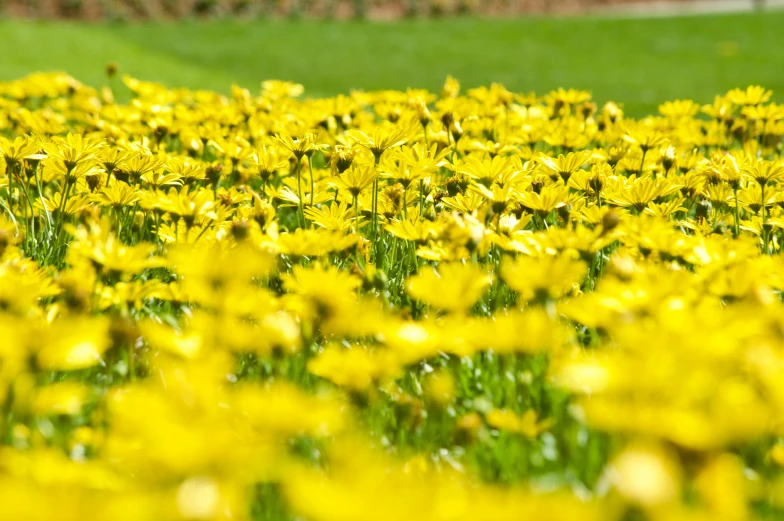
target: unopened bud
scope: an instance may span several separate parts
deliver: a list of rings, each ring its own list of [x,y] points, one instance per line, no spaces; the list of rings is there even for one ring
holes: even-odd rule
[[[119,70],[119,66],[114,62],[111,62],[107,64],[105,68],[105,72],[108,78],[114,78]]]
[[[244,220],[237,220],[232,222],[232,226],[231,230],[233,236],[237,242],[241,242],[248,237],[250,227],[248,221]]]
[[[603,215],[601,225],[602,223],[602,235],[616,228],[620,223],[620,218],[614,211],[609,211]]]

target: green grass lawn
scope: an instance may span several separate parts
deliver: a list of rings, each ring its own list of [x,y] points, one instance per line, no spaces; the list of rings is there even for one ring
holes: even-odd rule
[[[456,76],[467,86],[500,82],[512,90],[544,92],[557,87],[573,87],[591,90],[598,101],[611,99],[624,102],[628,113],[638,115],[655,111],[659,101],[687,96],[705,102],[733,87],[759,83],[775,90],[780,100],[784,94],[784,55],[780,51],[780,28],[784,22],[784,11],[755,14],[626,20],[594,18],[487,20],[406,21],[393,23],[305,21],[293,22],[235,22],[231,21],[127,24],[95,24],[5,21],[0,22],[6,52],[0,63],[0,79],[10,79],[38,70],[64,70],[88,84],[101,84],[105,64],[115,60],[126,73],[172,86],[200,87],[227,91],[232,82],[255,89],[262,79],[276,78],[303,82],[311,95],[329,95],[356,89],[423,87],[438,90],[447,74]]]

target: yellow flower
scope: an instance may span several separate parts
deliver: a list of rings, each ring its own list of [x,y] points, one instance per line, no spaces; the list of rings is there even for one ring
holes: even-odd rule
[[[138,190],[121,181],[117,181],[109,184],[109,186],[103,189],[98,193],[91,196],[91,200],[103,205],[113,207],[117,209],[123,207],[130,206],[140,200],[140,196]]]
[[[280,148],[263,145],[254,152],[250,157],[250,161],[257,175],[261,178],[264,183],[268,182],[288,166],[288,162],[286,158],[281,152]]]
[[[653,446],[639,445],[628,447],[619,455],[615,458],[610,467],[610,475],[614,485],[623,496],[630,501],[648,507],[655,506],[674,501],[680,493],[681,480],[678,464],[673,455],[661,447]]]
[[[33,341],[33,348],[36,353],[37,364],[42,368],[48,370],[74,370],[92,367],[103,364],[103,355],[110,346],[109,331],[109,321],[106,317],[99,318],[82,317],[78,318],[64,318],[42,329]]]
[[[241,386],[235,391],[231,401],[238,412],[249,419],[250,423],[256,428],[276,435],[295,436],[302,435],[318,437],[333,436],[343,431],[347,426],[346,407],[339,399],[327,393],[312,395],[289,383],[279,382],[266,385],[260,389],[256,386]],[[307,414],[292,414],[293,411],[307,411]]]
[[[12,170],[23,161],[26,159],[43,159],[45,156],[38,153],[42,146],[33,139],[23,136],[18,136],[12,141],[6,138],[0,138],[0,152],[7,166]]]
[[[304,87],[300,84],[285,81],[273,80],[266,80],[262,82],[262,91],[263,95],[272,99],[289,98],[294,98],[300,96],[304,91]]]
[[[76,264],[84,260],[90,262],[105,274],[110,276],[114,274],[134,274],[139,273],[147,269],[164,265],[162,259],[155,257],[156,246],[148,244],[141,244],[137,246],[126,246],[112,233],[108,220],[98,224],[93,224],[89,229],[72,227],[67,228],[75,239],[69,250],[68,257],[72,263]]]
[[[457,397],[457,385],[454,378],[450,372],[442,369],[429,374],[424,381],[424,392],[427,399],[439,406],[443,407],[451,403]]]
[[[761,186],[765,186],[772,181],[780,179],[784,176],[784,161],[771,161],[761,160],[759,161],[754,161],[747,165],[743,170],[746,175],[751,178]]]
[[[339,189],[347,191],[353,198],[357,198],[361,192],[371,187],[379,175],[372,166],[352,166],[342,174],[330,180],[330,184]]]
[[[302,319],[308,321],[320,321],[323,328],[329,329],[330,327],[341,328],[343,322],[352,320],[351,314],[356,312],[355,307],[357,300],[356,289],[361,285],[361,280],[347,272],[341,271],[332,266],[326,267],[318,264],[308,268],[295,266],[290,274],[282,275],[284,289],[297,297],[292,300],[293,307],[299,312]]]
[[[420,219],[410,220],[395,220],[386,226],[386,230],[391,234],[400,239],[413,242],[419,245],[425,244],[431,239],[437,236],[440,228],[437,223],[432,223],[428,221]]]
[[[406,286],[409,295],[438,309],[453,312],[467,312],[482,296],[493,281],[493,277],[481,268],[471,264],[457,263],[441,263],[437,269],[423,269],[416,275],[407,279]]]
[[[552,426],[553,422],[549,420],[539,422],[535,411],[531,409],[527,410],[521,417],[512,411],[504,409],[494,409],[486,414],[486,420],[489,425],[500,430],[523,435],[529,438],[533,439],[537,437]]]
[[[503,259],[501,266],[501,277],[511,288],[518,292],[522,301],[556,299],[561,297],[573,289],[574,284],[580,284],[586,275],[588,270],[584,262],[573,260],[564,255],[559,256],[545,256],[540,258],[520,257],[514,259],[507,257]]]
[[[543,217],[547,216],[551,212],[566,205],[569,196],[567,186],[550,185],[543,188],[540,193],[526,191],[522,192],[518,195],[520,203],[523,207]]]
[[[769,100],[772,95],[772,91],[766,89],[760,86],[750,86],[745,89],[734,89],[728,92],[726,96],[729,102],[738,105],[758,105]]]
[[[344,232],[351,227],[351,221],[354,216],[354,211],[350,210],[346,203],[334,204],[324,208],[310,207],[305,209],[304,213],[305,217],[321,228],[332,231]],[[359,227],[359,223],[355,223],[355,227]]]
[[[677,100],[666,102],[660,105],[658,109],[660,114],[673,119],[689,118],[695,116],[700,108],[698,104],[692,100]]]
[[[100,141],[83,137],[83,135],[70,133],[64,138],[57,138],[50,142],[44,143],[43,147],[47,155],[44,165],[58,174],[71,178],[76,178],[88,175],[92,172],[97,171],[94,167],[97,163],[96,157],[103,145]]]
[[[215,211],[215,201],[212,191],[202,189],[189,192],[187,189],[178,191],[174,188],[170,188],[168,192],[159,196],[159,203],[162,210],[169,213],[176,220],[182,218],[188,228],[196,224],[197,219],[213,220],[217,218],[217,214]]]
[[[623,139],[630,144],[637,145],[644,153],[653,149],[659,148],[667,142],[667,138],[657,129],[641,123],[635,125],[627,124],[626,134],[624,134]]]
[[[69,382],[60,382],[62,383],[53,384],[40,388],[36,393],[33,403],[33,409],[37,414],[44,415],[68,415],[72,416],[80,413],[89,395],[89,389],[85,386],[81,384]]]
[[[583,151],[584,152],[569,153],[565,156],[562,154],[555,159],[542,155],[537,156],[535,159],[545,173],[555,178],[560,177],[567,184],[572,175],[586,163],[590,160],[590,153]]]
[[[361,346],[353,346],[347,349],[336,345],[329,345],[313,359],[308,362],[308,371],[313,374],[329,380],[337,385],[353,391],[367,392],[373,384],[385,379],[393,378],[399,374],[401,367],[392,353],[382,350],[370,350]]]
[[[316,138],[314,134],[305,134],[303,137],[299,138],[286,135],[281,135],[275,136],[277,143],[285,149],[287,150],[299,160],[303,157],[310,156],[325,146],[315,143]]]
[[[385,151],[392,148],[398,147],[404,144],[408,141],[410,133],[408,129],[399,127],[391,129],[376,126],[370,134],[355,129],[348,132],[348,136],[359,145],[364,147],[371,151],[376,158],[376,163]]]
[[[637,212],[641,212],[651,203],[676,192],[683,186],[664,178],[653,179],[648,177],[640,177],[642,178],[632,180],[629,184],[617,190],[608,190],[605,196],[608,201],[618,206],[634,208]]]
[[[491,158],[478,158],[474,156],[469,156],[455,167],[455,171],[470,178],[487,187],[507,175],[511,171],[520,170],[521,166],[517,163],[515,158],[509,157],[496,156]]]

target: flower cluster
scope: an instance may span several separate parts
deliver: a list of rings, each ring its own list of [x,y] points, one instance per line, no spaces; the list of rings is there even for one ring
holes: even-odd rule
[[[704,106],[685,99],[662,104],[659,115],[630,120],[616,103],[596,104],[585,91],[559,90],[543,95],[511,93],[498,84],[466,91],[450,77],[439,95],[423,90],[363,92],[323,99],[302,99],[302,85],[265,81],[258,93],[234,86],[229,94],[173,89],[127,77],[130,102],[118,103],[111,88],[96,90],[62,74],[37,74],[0,86],[0,520],[149,520],[300,519],[323,521],[426,519],[647,520],[772,519],[784,514],[784,260],[784,161],[781,157],[784,111],[761,86],[730,91]]]

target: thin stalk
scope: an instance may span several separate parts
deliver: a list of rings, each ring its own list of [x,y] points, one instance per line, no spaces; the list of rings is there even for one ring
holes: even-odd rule
[[[420,179],[420,188],[419,192],[420,194],[419,203],[420,217],[423,215],[424,211],[424,179]]]
[[[375,177],[373,185],[372,210],[372,236],[374,260],[377,260],[378,254],[378,238],[379,234],[378,225],[378,201],[379,181],[379,177]],[[383,152],[378,153],[374,153],[374,174],[375,174]]]
[[[359,229],[358,208],[358,199],[357,195],[354,195],[353,199],[353,203],[355,216],[354,229],[355,227],[355,233],[359,233]]]
[[[121,213],[121,209],[117,207],[112,207],[112,212],[114,215],[115,226],[117,229],[117,238],[121,240],[122,226]]]
[[[734,186],[734,196],[735,200],[734,209],[734,237],[739,237],[739,209],[738,192],[738,188]]]
[[[194,243],[198,242],[198,241],[209,228],[211,228],[212,224],[213,223],[208,223],[202,230],[198,235],[194,241]]]
[[[0,201],[0,207],[2,207],[8,214],[16,229],[17,234],[17,236],[19,232],[19,228],[18,223],[15,216],[8,205],[1,198]]]
[[[311,194],[310,195],[310,206],[313,207],[314,205],[314,198],[315,190],[314,185],[314,177],[313,173],[311,156],[309,154],[308,157],[308,161],[310,177]]]
[[[154,212],[155,218],[155,234],[156,244],[160,245],[160,225],[161,227],[160,220],[161,216],[160,212],[156,211]]]
[[[136,373],[137,373],[134,347],[134,343],[130,343],[127,348],[128,359],[129,377],[131,383],[136,382]]]
[[[58,243],[59,241],[59,237],[62,231],[63,226],[65,218],[65,210],[67,201],[71,188],[72,183],[71,183],[69,174],[67,175],[64,182],[63,189],[61,193],[61,199],[60,203],[58,207],[58,221],[57,225],[56,234],[58,237]]]
[[[392,249],[390,257],[390,268],[396,266],[397,255],[398,245],[399,239],[398,239],[394,237],[392,239]]]
[[[36,181],[36,185],[38,190],[38,194],[47,219],[47,223],[51,235],[53,225],[50,213],[47,208],[44,200],[43,193],[43,188],[40,181],[39,168],[39,162],[37,162],[34,168],[34,173]]]
[[[604,264],[604,257],[603,252],[604,248],[600,248],[597,252],[598,259],[597,268],[597,277],[602,275]]]
[[[590,282],[590,287],[591,291],[595,291],[596,287],[596,283],[598,276],[599,261],[598,257],[602,254],[599,251],[598,255],[594,255],[594,256],[591,262],[590,269],[590,276],[589,274]]]
[[[762,227],[763,249],[763,253],[768,254],[768,233],[766,227],[766,215],[765,208],[766,204],[765,193],[765,188],[767,183],[763,183],[759,186],[761,186],[762,217]]]
[[[647,149],[643,148],[642,149],[642,157],[640,165],[640,176],[642,176],[644,169],[644,163],[647,152]]]
[[[378,201],[379,179],[380,178],[376,177],[373,184],[372,209],[372,221],[373,241],[375,242],[377,235],[377,209]],[[374,153],[374,174],[376,170],[380,161],[380,158],[383,152],[379,153]]]
[[[139,231],[139,235],[137,241],[136,239],[136,244],[144,240],[145,233],[147,229],[148,217],[148,212],[145,211],[143,214],[143,219],[142,223],[141,228]]]
[[[22,169],[21,164],[17,166],[17,177],[18,181],[28,203],[30,210],[30,221],[31,235],[35,240],[35,212],[33,203],[29,193],[27,189],[26,184],[22,179],[21,171]]]
[[[377,205],[378,183],[378,179],[374,179],[372,190],[373,190],[371,201],[371,209],[372,213],[371,222],[371,238],[375,243],[376,235],[376,219]]]
[[[19,199],[19,204],[21,208],[22,214],[22,219],[23,225],[26,229],[26,232],[29,232],[29,227],[27,213],[27,204],[22,203]],[[23,245],[26,246],[30,240],[29,233],[26,233],[23,239]]]
[[[301,169],[300,162],[301,158],[297,157],[296,160],[297,164],[296,169],[296,173],[298,188],[299,215],[300,227],[303,228],[305,227],[304,209],[302,191],[300,169]]]

